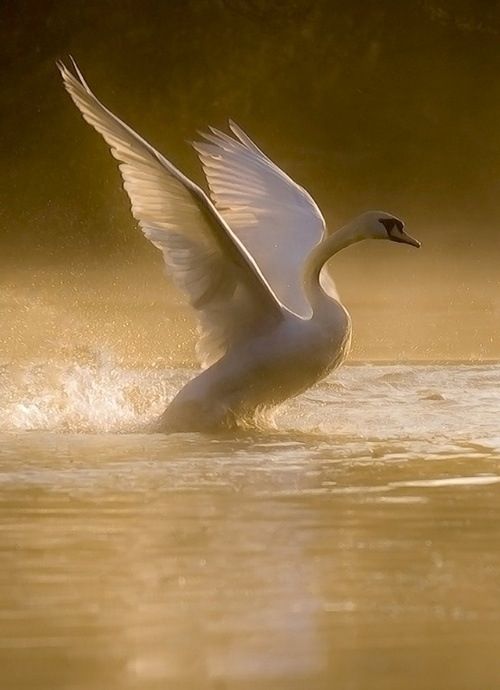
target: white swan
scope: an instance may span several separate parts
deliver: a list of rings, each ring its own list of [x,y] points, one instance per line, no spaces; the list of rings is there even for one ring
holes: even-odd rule
[[[420,243],[405,233],[402,220],[382,211],[368,211],[333,234],[328,234],[322,214],[309,194],[286,175],[233,122],[229,122],[233,137],[213,129],[195,145],[208,179],[212,200],[164,157],[96,99],[74,63],[76,76],[59,63],[65,87],[87,122],[101,134],[117,158],[134,214],[147,238],[161,250],[174,281],[185,293],[198,316],[200,336],[197,351],[205,370],[185,386],[172,401],[154,428],[160,431],[211,431],[254,424],[261,413],[305,390],[340,365],[348,353],[351,336],[351,320],[323,266],[337,251],[366,238],[391,240],[419,247]]]

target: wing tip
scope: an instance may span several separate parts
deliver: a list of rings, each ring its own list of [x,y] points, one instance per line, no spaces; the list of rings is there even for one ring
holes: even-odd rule
[[[245,134],[241,128],[232,118],[228,118],[228,125],[232,133],[241,141],[241,136],[242,134],[244,138],[248,135],[245,135]]]
[[[87,83],[84,78],[82,73],[72,55],[67,55],[71,63],[74,73],[70,69],[62,59],[56,60],[56,65],[60,72],[66,87],[78,85],[84,88],[88,93],[92,93]]]

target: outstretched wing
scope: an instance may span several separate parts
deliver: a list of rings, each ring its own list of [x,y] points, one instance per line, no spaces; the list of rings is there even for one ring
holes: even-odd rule
[[[161,250],[175,282],[187,295],[190,303],[197,312],[201,331],[198,346],[198,353],[203,364],[207,367],[238,341],[256,334],[262,328],[283,318],[282,308],[263,277],[253,259],[202,190],[179,171],[149,144],[99,102],[87,85],[75,64],[76,77],[63,64],[59,64],[65,87],[87,122],[101,134],[110,147],[114,157],[119,161],[125,189],[130,197],[133,215],[138,221],[146,237]]]
[[[202,134],[204,140],[193,144],[201,159],[215,206],[251,254],[279,299],[291,310],[304,317],[311,315],[311,309],[302,290],[302,268],[305,257],[316,244],[321,241],[326,232],[324,219],[318,207],[308,192],[292,180],[260,150],[252,140],[234,123],[230,121],[230,128],[237,139],[214,129],[209,133]],[[330,278],[329,291],[335,290]]]

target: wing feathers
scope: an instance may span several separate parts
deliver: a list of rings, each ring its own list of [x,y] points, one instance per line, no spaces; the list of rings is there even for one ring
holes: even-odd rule
[[[305,257],[324,236],[326,230],[324,220],[316,204],[307,192],[293,181],[268,158],[234,122],[230,121],[229,126],[236,139],[213,128],[193,145],[201,159],[215,206],[253,256],[278,297],[290,309],[303,316],[310,316],[311,310],[302,290],[302,268]]]
[[[125,190],[130,198],[133,216],[137,219],[146,237],[163,252],[166,264],[175,282],[187,295],[192,306],[197,310],[200,321],[200,353],[203,363],[209,364],[218,358],[241,338],[249,337],[262,323],[275,322],[282,318],[282,309],[252,258],[202,190],[179,171],[147,142],[96,99],[73,61],[76,77],[62,64],[58,64],[67,90],[86,121],[101,134],[110,147],[112,155],[118,160]]]

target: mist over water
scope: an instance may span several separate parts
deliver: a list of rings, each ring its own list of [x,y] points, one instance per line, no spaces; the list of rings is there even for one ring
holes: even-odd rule
[[[150,252],[133,260],[123,256],[104,261],[80,260],[57,265],[4,266],[0,286],[0,362],[67,358],[70,352],[72,357],[85,357],[85,351],[106,351],[125,364],[195,366],[196,323],[192,312],[166,276],[160,253],[152,248]],[[341,296],[353,319],[353,347],[350,360],[415,361],[483,361],[500,359],[500,339],[496,338],[500,325],[500,291],[482,280],[479,272],[469,265],[440,262],[433,271],[420,264],[426,249],[416,250],[387,243],[366,242],[337,255],[328,265]]]
[[[180,297],[168,283],[154,255],[150,264],[63,269],[11,271],[0,290],[0,316],[2,323],[0,373],[0,431],[41,430],[59,432],[113,433],[146,430],[181,387],[197,373],[194,352],[196,330],[192,316]],[[485,320],[485,310],[474,312],[472,300],[468,322],[457,318],[453,302],[426,310],[426,292],[402,286],[400,275],[365,276],[363,285],[368,295],[362,295],[354,273],[341,292],[353,314],[354,348],[346,366],[305,394],[283,406],[275,421],[279,429],[357,437],[432,442],[436,438],[460,445],[497,437],[499,368],[494,359],[480,361],[479,354],[500,355],[498,340],[490,335],[496,314]],[[439,363],[446,352],[448,364]]]

